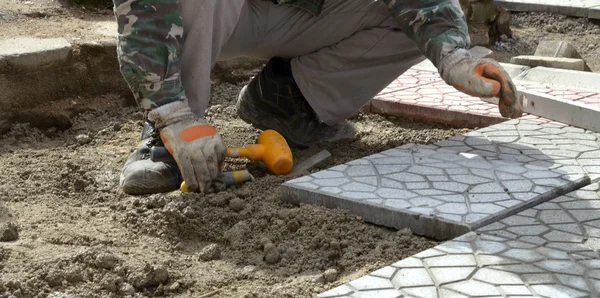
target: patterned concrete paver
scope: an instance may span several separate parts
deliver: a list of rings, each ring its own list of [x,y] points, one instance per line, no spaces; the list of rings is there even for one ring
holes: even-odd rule
[[[587,175],[579,174],[569,174],[560,170],[549,170],[545,167],[494,159],[487,159],[478,155],[424,145],[407,145],[376,154],[284,183],[281,188],[285,200],[295,203],[312,203],[334,208],[347,209],[373,223],[396,228],[410,227],[413,232],[438,239],[450,239],[499,219],[513,214],[531,206],[555,197],[556,193],[567,192],[588,183]]]
[[[430,121],[462,127],[473,128],[485,127],[503,122],[507,120],[500,115],[497,105],[485,102],[480,98],[469,96],[446,84],[441,78],[438,73],[424,70],[411,69],[397,79],[375,97],[367,108],[370,112],[426,121]],[[515,81],[516,87],[542,93],[557,96],[564,99],[600,106],[600,94],[595,92],[553,87],[551,88],[531,81]]]
[[[281,187],[286,194],[285,199],[295,203],[302,202],[347,209],[373,223],[396,228],[410,227],[416,233],[440,239],[452,238],[556,196],[555,191],[569,190],[583,182],[582,177],[600,181],[600,134],[538,118],[537,121],[513,120],[475,131],[430,145],[407,145],[373,155],[333,168],[287,182]]]
[[[356,298],[383,297],[568,297],[597,297],[600,292],[600,257],[598,253],[600,246],[600,188],[596,183],[492,224],[382,269],[321,294],[319,298],[349,297]]]
[[[600,0],[493,0],[499,6],[514,11],[525,11],[548,12],[556,13],[565,15],[581,17],[598,18],[599,16],[595,14],[594,7],[600,6]]]
[[[520,120],[513,120],[471,132],[464,135],[441,141],[434,145],[440,148],[449,149],[454,151],[475,154],[489,158],[496,158],[508,161],[514,161],[558,170],[565,173],[576,174],[586,174],[593,180],[600,179],[600,134],[550,121],[544,123],[541,117],[538,121]]]

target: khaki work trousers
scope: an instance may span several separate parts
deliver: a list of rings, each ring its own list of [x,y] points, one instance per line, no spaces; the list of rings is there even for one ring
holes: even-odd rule
[[[192,109],[198,114],[203,114],[210,94],[210,71],[217,61],[241,57],[250,57],[268,60],[273,57],[291,58],[292,73],[303,94],[322,122],[332,125],[350,117],[401,74],[425,58],[416,46],[398,27],[384,3],[379,0],[326,0],[322,13],[317,17],[297,7],[286,5],[277,5],[269,1],[249,0],[182,0],[182,6],[185,36],[182,73],[183,83]]]

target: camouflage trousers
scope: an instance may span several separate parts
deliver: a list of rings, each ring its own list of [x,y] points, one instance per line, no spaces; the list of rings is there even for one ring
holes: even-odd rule
[[[207,63],[205,54],[200,54],[212,42],[215,55],[210,57],[212,66],[219,60],[225,60],[242,56],[264,59],[275,57],[292,58],[292,73],[304,96],[322,121],[332,124],[350,117],[406,70],[425,59],[417,47],[405,34],[400,31],[383,1],[361,0],[327,0],[320,16],[316,17],[300,9],[290,6],[276,5],[268,1],[252,0],[244,1],[239,16],[235,21],[227,16],[230,10],[227,6],[236,1],[203,0],[183,0],[184,24],[187,33],[183,61],[183,82],[194,111],[204,111],[207,102],[199,99],[207,98],[209,91]],[[206,30],[201,21],[193,22],[203,17],[192,13],[200,13],[199,9],[192,9],[201,2],[215,2],[215,15],[220,16],[221,23],[225,20],[233,22],[212,30],[212,36],[206,36]],[[225,38],[224,46],[219,46]]]

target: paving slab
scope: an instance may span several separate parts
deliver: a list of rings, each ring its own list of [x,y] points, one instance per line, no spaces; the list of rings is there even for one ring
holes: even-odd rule
[[[517,119],[467,133],[467,134],[438,142],[432,146],[454,151],[475,154],[491,159],[498,159],[523,163],[547,168],[570,174],[585,174],[595,181],[600,179],[600,133],[590,131],[550,121],[536,121]]]
[[[473,128],[484,127],[503,122],[507,120],[501,116],[496,105],[485,102],[479,98],[470,96],[448,85],[440,79],[409,88],[407,85],[400,85],[396,82],[375,97],[371,102],[371,112],[418,120],[436,122],[461,127]]]
[[[541,190],[560,191],[584,184],[582,176],[594,181],[600,181],[600,134],[550,121],[542,118],[534,120],[517,119],[477,130],[429,145],[407,145],[359,159],[340,166],[287,182],[282,187],[286,199],[295,203],[308,203],[349,210],[376,224],[397,228],[410,227],[416,233],[440,239],[457,236],[515,212],[514,210],[537,204],[553,197]],[[535,184],[545,180],[541,177],[557,179],[552,187]]]
[[[429,71],[425,60],[401,76],[378,94],[365,109],[371,112],[411,119],[441,123],[460,127],[475,128],[485,127],[504,122],[508,120],[500,115],[496,104],[489,103],[479,98],[467,95],[446,84],[436,72]],[[506,64],[504,68],[513,73],[515,78],[514,82],[520,90],[525,90],[552,95],[564,100],[571,100],[593,105],[600,106],[600,90],[572,88],[557,84],[542,84],[535,81],[544,77],[558,75],[555,79],[544,80],[544,82],[550,81],[559,82],[566,76],[579,77],[581,84],[592,85],[595,78],[593,74],[582,72],[552,72],[536,71],[536,69],[527,70],[527,67]],[[530,115],[525,115],[525,119],[535,119]],[[529,79],[521,81],[520,77]]]
[[[357,298],[380,297],[575,297],[597,297],[600,292],[600,212],[600,185],[594,184],[537,206],[420,253],[328,291],[317,297],[322,298],[347,297]]]
[[[579,173],[570,174],[559,170],[524,163],[485,158],[476,154],[456,151],[429,145],[416,145],[410,144],[379,153],[284,183],[281,188],[284,200],[293,203],[307,203],[348,210],[369,222],[399,229],[409,227],[414,233],[444,240],[453,238],[532,206],[556,197],[557,193],[565,193],[589,183],[587,175]]]

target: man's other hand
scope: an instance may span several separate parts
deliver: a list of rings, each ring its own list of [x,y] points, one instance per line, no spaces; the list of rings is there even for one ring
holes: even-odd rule
[[[499,98],[499,109],[502,116],[508,118],[517,118],[521,117],[523,113],[521,104],[516,95],[516,88],[510,77],[502,67],[495,60],[489,59],[475,59],[469,58],[460,61],[452,66],[447,72],[448,76],[446,82],[460,91],[472,96],[487,98],[494,97]]]

